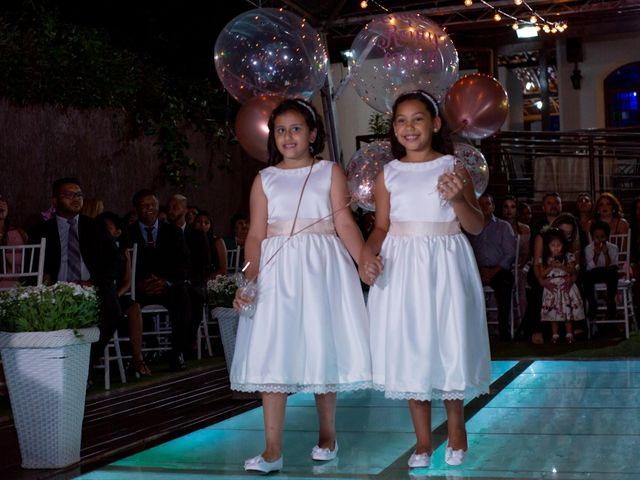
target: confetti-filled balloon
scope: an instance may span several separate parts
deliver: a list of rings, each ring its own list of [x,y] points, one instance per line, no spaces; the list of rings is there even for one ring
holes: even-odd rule
[[[458,55],[453,43],[448,36],[436,23],[417,13],[381,16],[375,19],[359,32],[351,47],[352,82],[356,91],[365,102],[379,112],[390,113],[394,101],[400,94],[421,88],[440,100],[457,78],[458,70]]]
[[[264,162],[268,162],[268,149],[267,145],[269,132],[268,125],[268,121],[272,112],[284,99],[278,96],[260,96],[249,99],[240,109],[236,117],[235,126],[235,133],[240,145],[251,157]]]
[[[454,83],[446,94],[443,109],[443,114],[451,130],[466,138],[475,139],[481,139],[489,136],[498,131],[506,119],[509,107],[507,94],[502,86],[495,78],[482,74],[476,73],[465,76]]]
[[[248,11],[236,17],[227,24],[218,37],[215,46],[215,66],[222,83],[229,93],[242,104],[253,96],[268,95],[277,95],[309,99],[323,86],[328,70],[328,58],[323,44],[318,33],[304,19],[287,11],[269,8],[261,8]]]
[[[454,142],[454,149],[455,155],[463,164],[470,175],[476,196],[480,197],[487,187],[489,182],[489,168],[486,160],[481,151],[471,145],[460,142]]]
[[[357,205],[365,210],[371,211],[375,211],[374,190],[376,177],[383,168],[385,164],[393,159],[389,140],[376,140],[357,151],[351,159],[346,169],[349,192]]]

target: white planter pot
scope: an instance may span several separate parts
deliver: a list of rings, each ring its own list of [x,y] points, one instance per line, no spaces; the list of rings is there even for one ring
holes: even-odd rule
[[[78,329],[79,337],[71,330],[62,330],[50,332],[0,333],[0,346],[15,425],[17,430],[22,459],[22,468],[61,468],[79,461],[86,388],[90,357],[90,344],[99,338],[99,328]]]
[[[239,320],[239,313],[232,308],[222,307],[217,307],[212,310],[212,317],[217,318],[227,367],[230,373],[234,353]]]

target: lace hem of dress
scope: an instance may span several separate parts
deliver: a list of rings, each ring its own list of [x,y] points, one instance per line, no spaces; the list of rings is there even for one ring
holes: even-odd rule
[[[372,389],[384,392],[385,398],[400,400],[416,400],[420,401],[443,400],[460,400],[471,399],[489,393],[489,386],[476,387],[462,391],[452,390],[454,391],[445,391],[437,389],[432,389],[431,392],[400,392],[387,390],[383,384],[374,384]]]
[[[242,383],[231,383],[231,389],[236,391],[245,392],[286,393],[311,393],[318,394],[362,390],[371,389],[373,384],[369,381],[356,382],[339,384],[266,384]]]

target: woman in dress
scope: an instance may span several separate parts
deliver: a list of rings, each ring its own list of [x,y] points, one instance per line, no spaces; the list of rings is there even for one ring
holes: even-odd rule
[[[284,100],[272,113],[269,120],[269,149],[271,166],[261,171],[253,183],[250,200],[251,218],[246,243],[247,279],[257,278],[258,291],[253,318],[241,314],[230,378],[232,390],[262,393],[266,446],[262,454],[245,461],[245,470],[268,472],[282,469],[282,436],[287,393],[310,392],[315,394],[320,426],[318,444],[310,451],[313,460],[329,460],[335,457],[338,450],[335,427],[336,392],[371,388],[371,371],[367,316],[357,271],[352,260],[360,257],[363,239],[351,213],[345,175],[337,165],[329,161],[315,159],[314,155],[322,150],[324,135],[322,123],[314,108],[303,100]],[[240,309],[248,300],[239,288],[234,305]]]

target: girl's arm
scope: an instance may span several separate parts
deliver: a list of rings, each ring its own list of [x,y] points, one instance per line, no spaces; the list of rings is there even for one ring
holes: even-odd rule
[[[439,188],[444,197],[449,200],[463,229],[474,236],[480,234],[484,227],[484,217],[477,200],[471,178],[466,169],[461,165],[456,167],[454,172],[444,174],[439,180]]]
[[[384,170],[377,175],[375,186],[375,203],[376,207],[375,224],[362,250],[359,272],[362,281],[369,285],[373,285],[377,277],[383,270],[383,260],[378,256],[389,229],[390,221],[390,195],[384,183]]]
[[[336,163],[332,165],[330,198],[333,215],[333,220],[336,231],[343,243],[354,260],[359,264],[364,243],[362,235],[352,215],[350,207],[350,195],[348,191],[346,177],[343,171]]]
[[[223,240],[219,237],[216,237],[214,240],[215,253],[218,259],[218,268],[211,275],[212,279],[213,278],[218,275],[223,275],[227,273],[227,250]]]
[[[128,248],[125,252],[126,261],[125,262],[125,270],[121,285],[117,292],[118,297],[119,297],[127,293],[131,290],[132,269],[131,257]]]
[[[247,279],[253,279],[258,275],[261,253],[261,243],[266,238],[267,232],[267,222],[268,218],[267,199],[264,193],[260,173],[255,178],[251,189],[250,198],[250,225],[245,244],[245,262],[251,262],[245,273]]]

